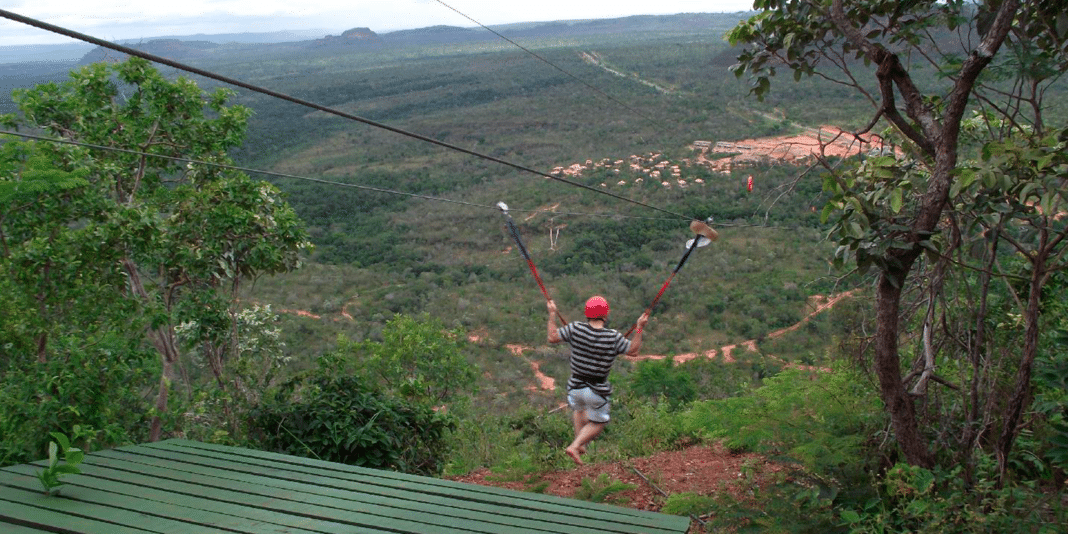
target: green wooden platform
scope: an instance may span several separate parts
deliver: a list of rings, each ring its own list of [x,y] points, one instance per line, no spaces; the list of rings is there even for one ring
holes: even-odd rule
[[[690,524],[686,518],[555,497],[362,468],[304,458],[182,440],[169,440],[88,454],[80,467],[82,475],[66,475],[59,496],[45,496],[35,475],[43,463],[12,466],[0,469],[0,533],[14,534],[46,532],[104,534],[151,533],[386,533],[575,533],[682,534]]]

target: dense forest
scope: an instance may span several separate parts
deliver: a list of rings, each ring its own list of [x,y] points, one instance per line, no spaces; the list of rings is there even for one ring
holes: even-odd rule
[[[483,467],[536,484],[537,474],[565,467],[572,422],[558,410],[568,374],[567,347],[546,343],[546,304],[496,205],[506,202],[543,281],[565,317],[579,318],[586,297],[602,293],[612,302],[610,326],[625,331],[655,298],[687,249],[689,219],[708,220],[720,239],[695,250],[654,307],[641,352],[649,358],[616,362],[613,422],[589,453],[594,464],[707,442],[764,455],[785,469],[744,501],[715,492],[665,496],[663,510],[709,518],[708,528],[792,532],[1054,532],[1068,520],[1068,307],[1064,306],[1068,103],[1066,30],[1046,3],[864,2],[845,10],[790,1],[745,14],[695,14],[501,27],[540,57],[473,29],[442,27],[377,35],[368,28],[325,39],[256,45],[168,39],[138,45],[152,53],[547,174],[535,174],[111,51],[93,50],[80,62],[21,63],[1,67],[3,129],[124,151],[0,135],[0,466],[44,459],[56,432],[87,451],[177,436],[434,476],[457,475]],[[777,148],[838,128],[879,148],[832,154],[829,142],[804,158],[740,158],[740,153],[703,148],[779,139]],[[538,387],[534,371],[555,379],[555,390]]]

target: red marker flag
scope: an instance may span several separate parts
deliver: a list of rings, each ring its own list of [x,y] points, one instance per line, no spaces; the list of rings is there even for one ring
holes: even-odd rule
[[[750,175],[747,180],[747,189],[750,193],[753,189],[753,177]]]

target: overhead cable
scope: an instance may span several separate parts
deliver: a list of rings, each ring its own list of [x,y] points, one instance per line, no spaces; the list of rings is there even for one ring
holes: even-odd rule
[[[159,56],[114,43],[17,14],[0,8],[0,16],[22,23],[62,35],[151,61],[249,90],[368,125],[466,154],[564,183],[623,201],[688,220],[699,219],[645,203],[521,165],[412,132],[358,116],[259,86],[191,66]]]
[[[293,179],[349,188],[455,204],[497,211],[498,207],[494,205],[488,205],[389,189],[327,180],[283,173],[249,168],[239,166],[180,157],[148,153],[140,151],[94,144],[64,139],[60,139],[4,130],[0,130],[0,134],[15,136],[39,141],[76,146],[99,150],[124,153],[141,156],[202,165],[262,175]],[[514,209],[510,211],[532,213],[550,213],[554,216],[586,216],[650,220],[670,220],[666,218],[657,218],[598,213],[560,212],[531,209]]]
[[[441,0],[435,0],[441,5],[453,11],[493,34],[524,51],[553,68],[575,80],[614,103],[626,109],[637,116],[650,122],[652,126],[659,127],[659,123],[654,119],[644,114],[621,101],[613,97],[602,90],[560,67],[540,55],[478,21]]]

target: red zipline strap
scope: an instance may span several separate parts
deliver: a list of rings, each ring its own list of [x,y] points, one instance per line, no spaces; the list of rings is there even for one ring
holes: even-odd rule
[[[546,299],[548,301],[552,300],[547,291],[542,281],[532,260],[528,256],[527,261],[531,271],[538,285]],[[557,317],[563,326],[567,326],[568,322],[557,309]]]
[[[502,210],[506,220],[509,231],[521,254],[527,262],[531,272],[546,300],[550,301],[552,300],[546,289],[528,252],[511,217],[506,211]],[[566,319],[557,311],[557,319],[564,325],[568,324]]]
[[[667,279],[650,305],[645,311],[645,313],[651,313],[652,309],[654,308],[678,271],[676,269]],[[623,337],[629,338],[637,326],[635,322]]]

